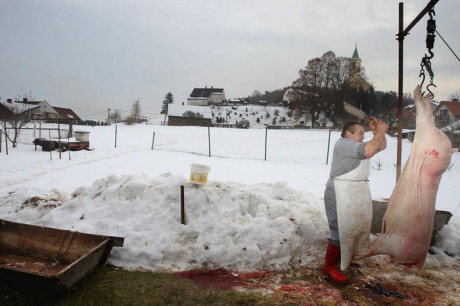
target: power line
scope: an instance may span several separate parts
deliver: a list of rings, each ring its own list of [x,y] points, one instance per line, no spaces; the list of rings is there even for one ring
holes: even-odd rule
[[[80,116],[83,117],[88,117],[101,114],[104,113],[105,113],[108,111],[106,110],[96,113],[87,115]]]

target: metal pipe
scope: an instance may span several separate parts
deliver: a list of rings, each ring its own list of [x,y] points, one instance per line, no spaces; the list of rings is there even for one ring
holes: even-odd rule
[[[399,33],[402,33],[403,36],[405,36],[410,33],[409,32],[420,20],[439,0],[431,0],[427,5],[419,14],[404,31],[401,27]],[[402,3],[403,2],[400,2],[400,8]]]
[[[60,123],[58,119],[58,141],[59,155],[59,159],[61,159],[61,151],[62,153],[61,144],[60,129]]]
[[[268,127],[266,127],[265,136],[265,156],[264,160],[266,160],[267,152],[267,135]]]
[[[403,118],[402,114],[403,104],[403,43],[405,37],[409,32],[420,20],[439,0],[431,0],[423,10],[419,14],[409,25],[405,30],[403,24],[403,15],[404,5],[401,1],[399,4],[399,31],[397,35],[399,43],[398,62],[398,129],[397,152],[397,164],[396,181],[399,179],[401,171],[401,158],[402,136],[402,130]]]
[[[330,148],[331,131],[332,130],[329,130],[328,144],[327,153],[326,165],[328,165],[328,160]]]
[[[208,125],[208,139],[209,153],[209,157],[211,157],[211,147],[210,132],[210,128]]]
[[[184,185],[182,185],[180,186],[181,194],[181,224],[184,224],[185,226],[185,213],[184,196]]]
[[[116,127],[115,132],[115,149],[117,146],[117,125],[114,127]]]
[[[402,117],[403,101],[402,97],[403,95],[403,49],[404,35],[402,34],[403,30],[403,17],[404,5],[401,1],[399,4],[399,29],[398,40],[399,44],[398,55],[398,121],[397,154],[397,161],[396,178],[396,182],[398,181],[401,171],[401,155],[402,137],[402,133],[403,115]]]

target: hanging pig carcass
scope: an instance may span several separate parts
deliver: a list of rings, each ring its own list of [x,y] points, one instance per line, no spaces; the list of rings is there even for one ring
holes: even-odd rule
[[[386,254],[390,256],[392,261],[421,268],[425,261],[430,246],[435,208],[435,202],[439,184],[443,173],[449,165],[453,151],[451,142],[447,136],[435,126],[431,106],[431,95],[424,96],[421,91],[421,87],[417,86],[414,92],[414,97],[416,109],[416,132],[410,155],[397,182],[389,201],[383,221],[381,234],[373,240],[365,254],[357,254],[356,259],[371,255]]]

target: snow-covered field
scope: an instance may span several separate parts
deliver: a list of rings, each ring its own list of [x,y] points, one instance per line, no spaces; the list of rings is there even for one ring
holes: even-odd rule
[[[174,271],[198,268],[226,268],[235,270],[278,269],[301,265],[318,265],[323,259],[328,231],[322,196],[329,171],[333,145],[340,136],[338,131],[331,131],[329,158],[327,158],[329,130],[269,130],[209,128],[197,127],[178,127],[118,124],[110,126],[73,128],[90,132],[90,146],[94,151],[62,152],[43,152],[39,146],[36,152],[33,143],[33,130],[24,130],[17,148],[9,147],[7,156],[3,139],[0,157],[0,218],[8,220],[93,233],[121,236],[125,238],[125,247],[113,249],[107,262],[121,267]],[[428,256],[425,268],[446,271],[458,282],[459,274],[448,270],[459,266],[460,246],[460,199],[458,192],[460,173],[460,153],[454,153],[450,169],[443,176],[438,194],[437,209],[450,211],[454,216],[437,236],[436,246]],[[371,159],[371,191],[375,200],[388,199],[395,185],[396,139],[387,136],[388,148]],[[191,162],[211,166],[206,185],[196,185],[189,182]],[[186,226],[180,223],[180,185],[185,185]],[[410,152],[411,143],[403,139],[402,160],[406,160]],[[47,137],[48,132],[42,131],[42,136]],[[401,277],[405,271],[396,273]]]

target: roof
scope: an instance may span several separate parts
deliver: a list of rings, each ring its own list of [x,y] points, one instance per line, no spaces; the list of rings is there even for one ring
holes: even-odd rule
[[[0,103],[0,119],[13,119],[15,116],[15,114],[9,109],[4,104]]]
[[[37,105],[41,103],[43,101],[36,101],[20,100],[16,100],[13,102],[18,103],[19,103],[31,105]]]
[[[205,87],[206,88],[194,88],[191,94],[190,93],[190,97],[194,98],[205,97],[203,98],[208,98],[212,95],[210,94],[222,94],[224,90],[223,88],[212,88],[214,87],[209,88]]]
[[[355,48],[352,58],[355,59],[359,59],[359,56],[357,48],[357,44],[356,43]]]
[[[439,106],[443,105],[455,116],[460,116],[460,102],[442,101]]]
[[[61,119],[76,120],[81,120],[78,115],[77,115],[70,109],[66,108],[54,107],[53,105],[54,110],[58,113]]]

